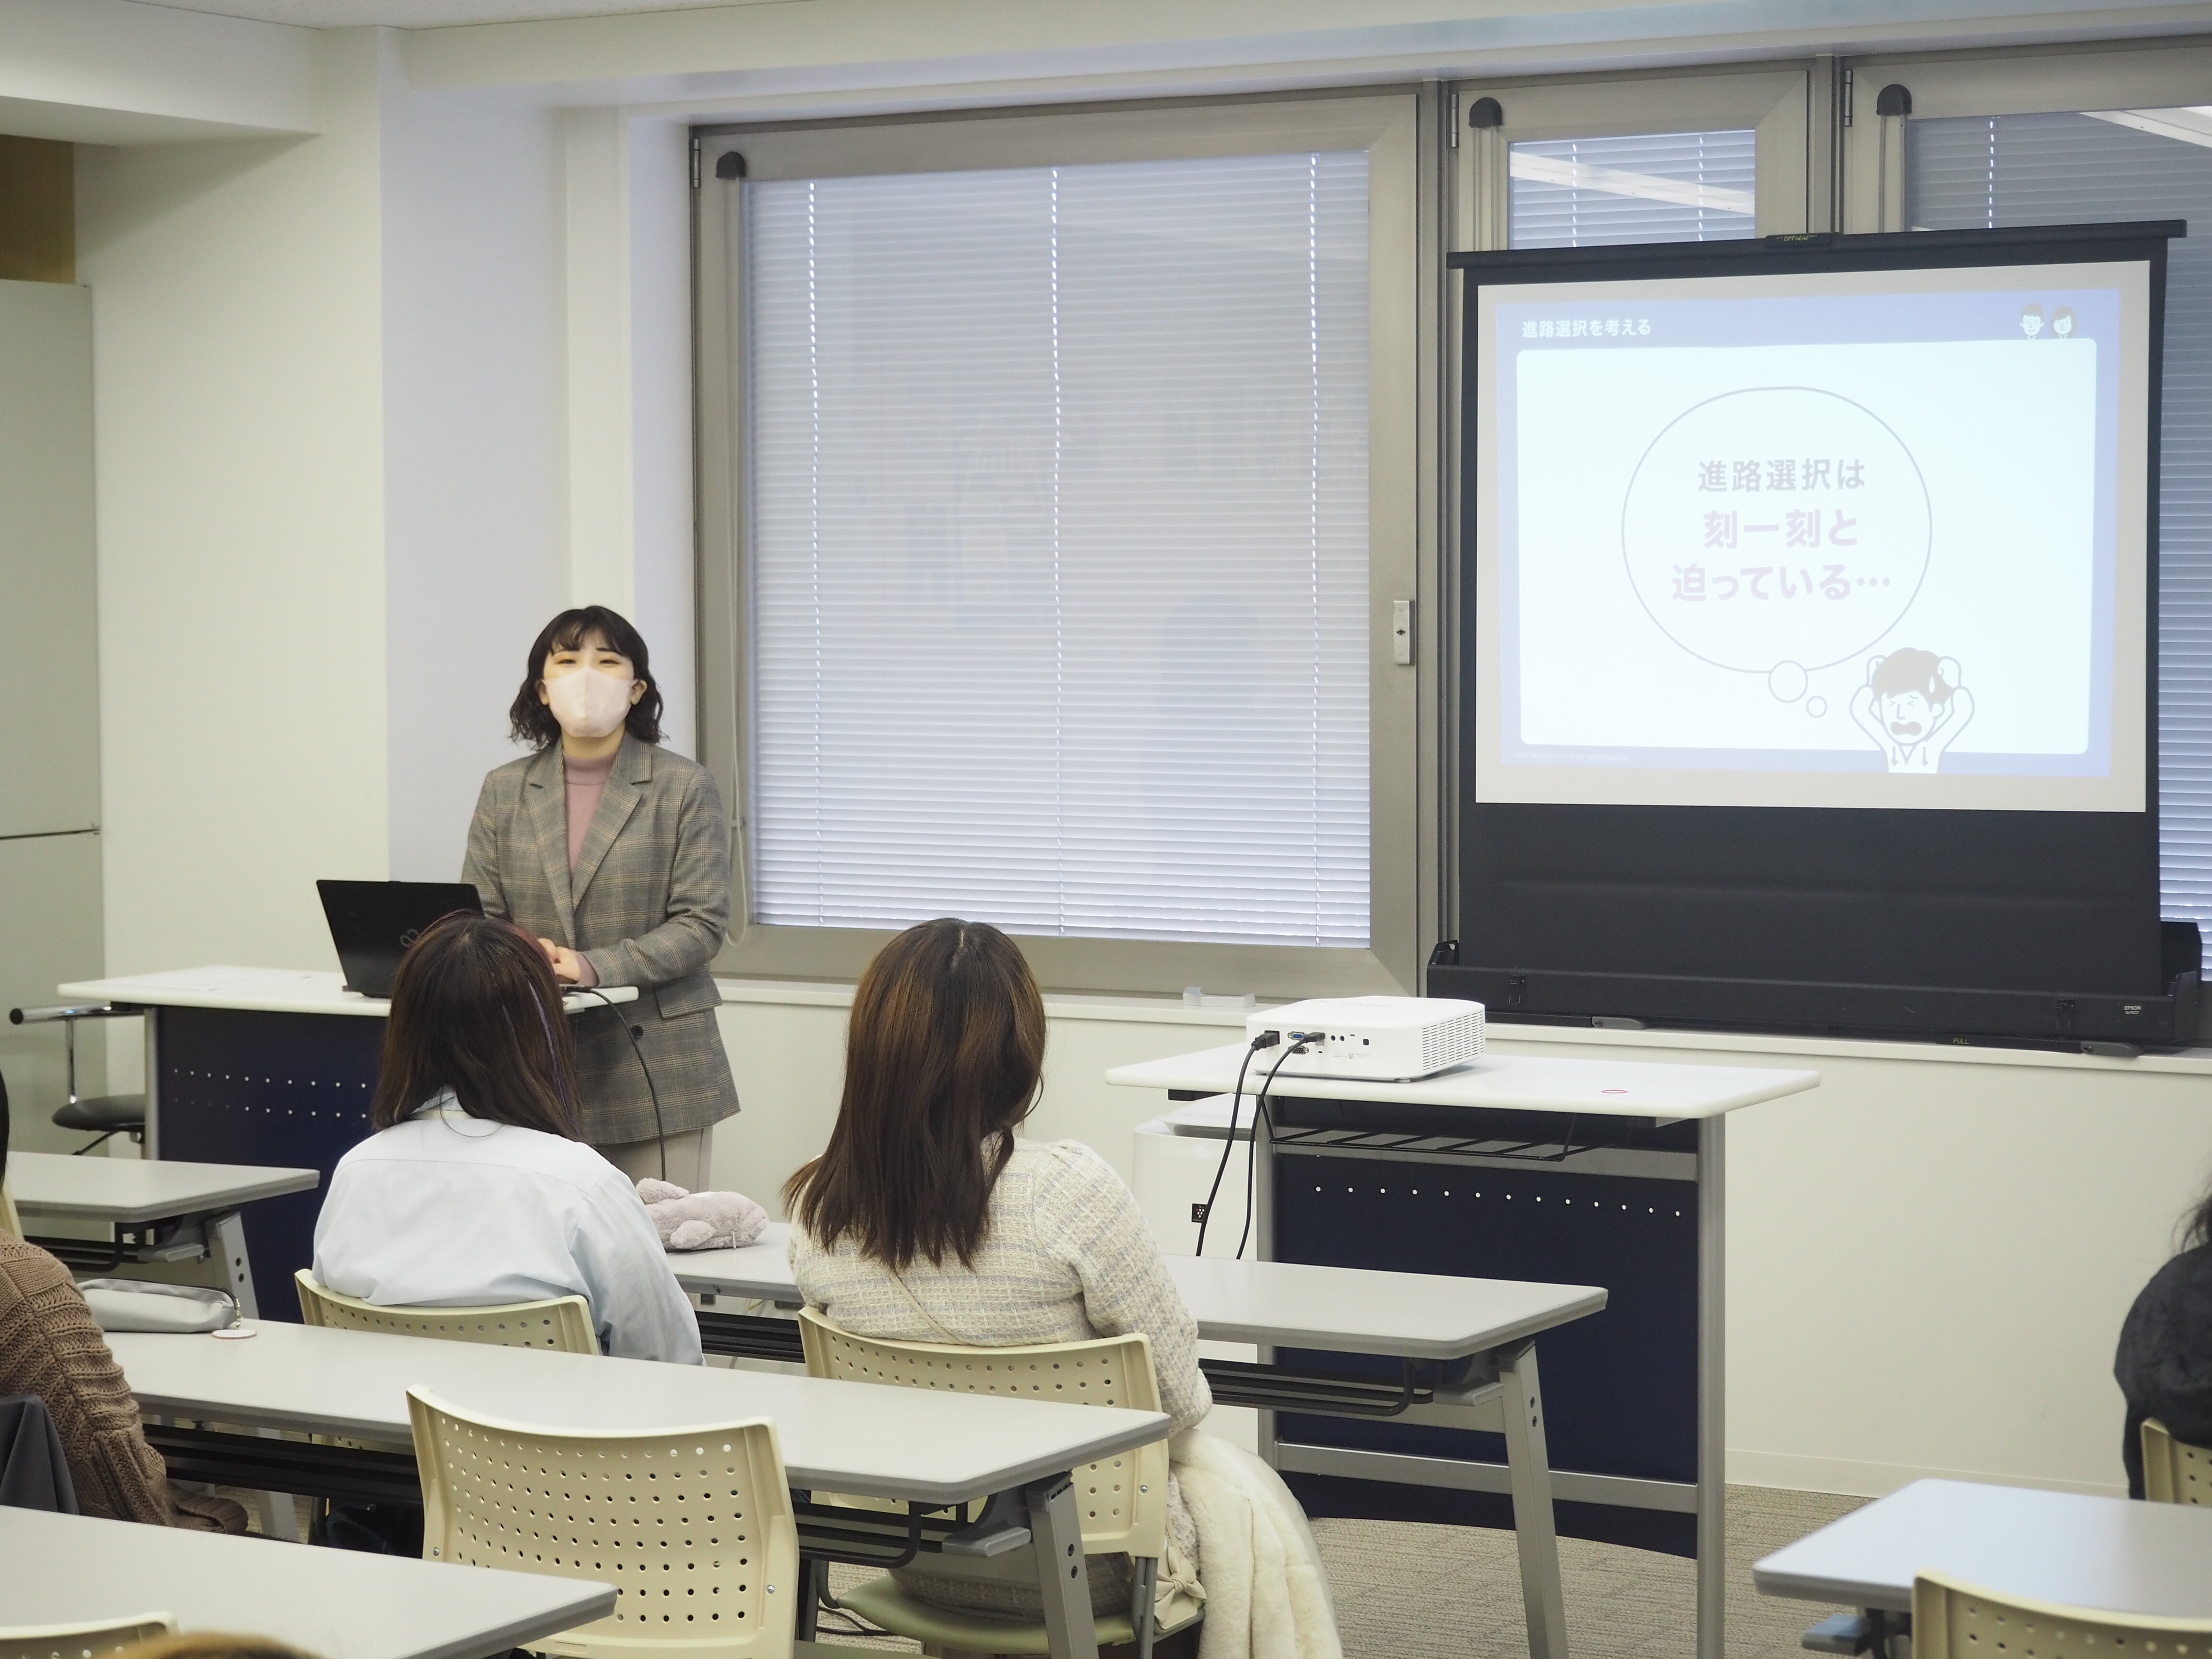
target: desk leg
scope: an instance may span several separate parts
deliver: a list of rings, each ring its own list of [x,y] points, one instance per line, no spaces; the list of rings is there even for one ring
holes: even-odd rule
[[[1716,1115],[1699,1121],[1698,1164],[1698,1242],[1697,1641],[1697,1659],[1725,1659],[1725,1483],[1724,1277],[1724,1116]]]
[[[1029,1516],[1051,1659],[1098,1659],[1079,1517],[1069,1474],[1059,1474],[1024,1487],[1024,1497]]]
[[[1535,1345],[1528,1341],[1507,1361],[1502,1354],[1498,1374],[1504,1390],[1503,1402],[1507,1456],[1530,1659],[1568,1659],[1568,1645]]]
[[[251,1322],[258,1318],[258,1304],[240,1213],[234,1210],[210,1218],[207,1224],[208,1247],[223,1271],[226,1287],[235,1301],[241,1318]],[[298,1519],[294,1498],[286,1494],[262,1492],[257,1498],[265,1536],[294,1543],[299,1540]],[[256,1431],[263,1437],[282,1439],[282,1431],[264,1428]]]

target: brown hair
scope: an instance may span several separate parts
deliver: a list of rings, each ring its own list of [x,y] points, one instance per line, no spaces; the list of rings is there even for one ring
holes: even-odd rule
[[[562,611],[546,624],[532,645],[522,684],[509,711],[512,739],[543,750],[557,742],[562,735],[560,725],[539,695],[547,658],[556,651],[578,649],[596,632],[607,647],[629,659],[635,678],[643,682],[647,689],[624,717],[628,734],[642,743],[657,744],[661,740],[660,718],[665,701],[649,667],[649,653],[642,636],[628,619],[606,606],[590,605]]]
[[[447,1088],[453,1091],[463,1110],[471,1116],[580,1140],[573,1040],[548,957],[538,942],[510,922],[469,913],[454,913],[427,927],[402,958],[395,977],[371,1122],[380,1131],[403,1121]]]
[[[919,1255],[941,1266],[948,1252],[969,1267],[988,1230],[990,1192],[1012,1152],[1011,1131],[1027,1116],[1036,1099],[1045,1042],[1043,1001],[1027,963],[1010,939],[993,926],[945,918],[919,924],[892,939],[868,966],[857,988],[849,1023],[845,1078],[839,1115],[825,1153],[793,1175],[782,1193],[787,1212],[825,1249],[850,1234],[861,1255],[900,1271]]]

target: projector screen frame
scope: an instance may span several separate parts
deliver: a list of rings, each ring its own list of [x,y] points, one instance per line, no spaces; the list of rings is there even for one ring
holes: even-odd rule
[[[1742,241],[1453,254],[1449,263],[1462,273],[1457,934],[1431,966],[1430,992],[1484,1000],[1496,1018],[2042,1042],[2117,1042],[2150,1046],[2186,1040],[2194,1026],[2194,963],[2180,964],[2163,939],[2158,915],[2157,503],[2166,249],[2182,222],[1862,235],[1790,235]],[[1883,807],[1539,804],[1478,801],[1473,738],[1481,728],[1476,467],[1481,421],[1479,307],[1484,287],[1750,275],[1972,269],[2141,262],[2148,276],[2142,562],[2142,810],[2072,812]],[[1741,880],[1723,873],[1716,846],[1750,859]]]

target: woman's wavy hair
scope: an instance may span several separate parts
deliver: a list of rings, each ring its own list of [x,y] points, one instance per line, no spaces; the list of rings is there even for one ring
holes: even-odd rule
[[[663,696],[651,672],[647,642],[627,618],[605,606],[590,605],[561,611],[542,629],[531,647],[523,683],[509,709],[512,739],[542,750],[556,743],[562,734],[559,724],[539,696],[547,658],[556,651],[577,649],[595,632],[607,647],[629,659],[636,678],[645,683],[646,691],[628,712],[624,725],[629,735],[641,743],[658,744],[661,738],[660,718],[664,707]]]
[[[523,930],[505,921],[459,911],[427,927],[404,955],[396,973],[371,1121],[379,1131],[398,1125],[448,1088],[469,1116],[581,1140],[573,1038],[550,964],[542,946]]]
[[[919,924],[894,938],[869,964],[857,988],[849,1022],[846,1072],[839,1115],[824,1155],[795,1172],[782,1191],[787,1211],[825,1249],[849,1235],[862,1255],[898,1271],[920,1256],[939,1267],[949,1255],[970,1267],[988,1231],[990,1192],[1012,1152],[1012,1130],[1028,1116],[1037,1097],[1046,1034],[1043,1004],[1034,977],[1013,941],[993,926],[947,918]]]

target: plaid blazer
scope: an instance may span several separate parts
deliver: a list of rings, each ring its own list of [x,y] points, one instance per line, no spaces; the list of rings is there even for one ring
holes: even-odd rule
[[[638,986],[639,1000],[574,1017],[586,1139],[602,1146],[698,1129],[738,1111],[738,1096],[715,1018],[720,996],[708,968],[725,940],[732,902],[729,830],[713,776],[693,761],[624,735],[572,874],[568,867],[565,778],[558,744],[489,773],[470,830],[462,878],[475,884],[486,912],[568,945],[589,960],[601,986]]]

